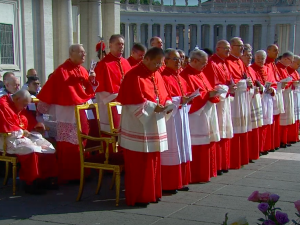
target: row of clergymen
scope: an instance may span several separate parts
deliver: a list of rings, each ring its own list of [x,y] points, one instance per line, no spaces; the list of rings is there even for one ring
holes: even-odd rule
[[[251,49],[245,49],[241,38],[233,38],[230,44],[226,41],[217,42],[216,53],[208,60],[207,54],[200,50],[191,51],[189,64],[182,71],[178,51],[168,49],[164,59],[159,38],[153,38],[152,42],[160,45],[148,50],[143,60],[131,69],[127,60],[121,57],[124,49],[124,38],[119,35],[112,35],[109,46],[110,52],[96,65],[95,73],[91,72],[89,77],[84,68],[79,65],[85,61],[85,51],[81,45],[70,46],[70,57],[66,62],[56,69],[39,94],[40,102],[38,108],[40,112],[54,114],[57,122],[57,147],[59,172],[58,176],[61,181],[78,179],[80,170],[74,111],[74,106],[85,102],[92,98],[95,90],[100,112],[101,129],[108,131],[109,127],[106,104],[111,101],[120,101],[123,105],[121,122],[120,145],[124,154],[126,175],[125,173],[126,199],[128,205],[140,203],[156,202],[161,196],[161,189],[174,191],[191,182],[205,182],[222,171],[227,172],[229,168],[236,169],[259,157],[259,152],[266,152],[279,147],[275,135],[279,135],[279,113],[282,120],[290,113],[295,120],[294,110],[287,110],[288,105],[285,101],[285,92],[291,90],[288,77],[297,74],[295,68],[299,60],[290,53],[283,54],[281,61],[276,66],[274,62],[278,55],[278,48],[274,44],[268,48],[268,67],[264,66],[265,54],[262,50],[256,54],[255,63],[249,68]],[[294,134],[298,132],[296,123],[292,122],[292,127],[282,126],[282,142],[285,143],[285,135],[289,130]],[[292,72],[287,72],[287,66],[292,63]],[[118,113],[116,112],[114,116],[118,124]],[[198,88],[201,95],[196,97]],[[297,87],[297,82],[293,82],[293,86]],[[239,58],[244,59],[245,65]],[[165,121],[168,116],[167,127]]]

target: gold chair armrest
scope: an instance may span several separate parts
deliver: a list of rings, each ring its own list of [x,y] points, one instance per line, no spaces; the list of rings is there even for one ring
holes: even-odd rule
[[[37,98],[32,98],[31,101],[32,99],[32,103],[38,103],[39,101],[39,99]]]
[[[117,106],[121,106],[121,103],[117,102],[109,102],[107,106],[108,108],[108,113],[109,121],[111,132],[112,133],[117,133],[119,132],[119,128],[115,128],[114,125],[113,117],[112,112],[112,107]],[[113,136],[112,134],[111,136]]]
[[[103,141],[107,143],[111,143],[113,142],[112,138],[100,137],[94,137],[86,135],[81,134],[80,136],[83,138],[94,141]]]

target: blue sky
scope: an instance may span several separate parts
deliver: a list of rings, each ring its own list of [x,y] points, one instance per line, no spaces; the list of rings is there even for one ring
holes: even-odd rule
[[[191,5],[198,5],[198,0],[188,0],[190,6]],[[176,5],[185,5],[185,0],[176,0]],[[164,4],[167,5],[171,5],[173,4],[173,0],[164,0]],[[204,1],[202,0],[202,2],[207,1],[205,0]]]

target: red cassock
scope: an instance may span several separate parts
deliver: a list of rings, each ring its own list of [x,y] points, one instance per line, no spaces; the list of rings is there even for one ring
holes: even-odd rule
[[[67,106],[74,106],[82,104],[94,97],[94,91],[92,86],[88,79],[89,75],[86,69],[80,65],[75,64],[69,59],[68,59],[54,71],[52,75],[42,88],[37,97],[40,101],[49,105],[56,105],[64,107]],[[70,142],[65,138],[60,137],[60,131],[57,129],[57,146],[56,146],[59,170],[59,181],[61,182],[80,179],[80,163],[79,146]],[[86,134],[90,134],[90,125],[95,123],[91,120],[88,121],[85,112],[80,112],[82,128],[82,132]],[[56,123],[58,124],[64,121],[61,121]],[[96,133],[96,130],[92,131]]]
[[[265,152],[269,151],[275,147],[272,147],[273,139],[273,132],[272,125],[263,125],[263,126],[259,128],[259,136],[260,134],[259,144],[260,152]],[[254,63],[254,64],[251,65],[251,67],[256,74],[257,80],[263,85],[267,84],[265,83],[267,82],[271,82],[272,84],[271,86],[276,89],[276,82],[275,78],[273,74],[269,68],[265,66],[261,67]]]
[[[191,167],[191,183],[208,182],[212,176],[217,176],[216,150],[216,146],[214,142],[208,144],[198,145],[192,145],[192,151],[193,159],[190,163]],[[218,103],[220,98],[214,97],[210,98],[209,93],[213,89],[206,77],[207,77],[204,73],[193,68],[189,64],[187,66],[180,74],[187,82],[188,86],[191,91],[200,90],[200,96],[193,99],[189,114],[195,113],[205,105],[209,100],[213,103]],[[193,131],[191,129],[191,135],[193,135]],[[198,125],[201,126],[201,124]]]
[[[130,150],[123,147],[121,141],[121,149],[123,150],[125,165],[125,192],[127,205],[135,205],[135,203],[142,203],[155,202],[162,196],[161,177],[160,149],[150,149],[146,152],[135,150]],[[164,82],[159,72],[152,73],[143,63],[141,63],[127,73],[119,91],[118,100],[124,106],[128,105],[128,106],[146,103],[146,101],[150,101],[156,103],[156,92],[158,92],[159,102],[161,105],[165,105],[168,100],[171,101],[164,84]],[[145,134],[145,138],[147,139],[147,134]],[[147,143],[143,144],[147,146]]]
[[[21,165],[21,170],[20,168],[19,175],[20,179],[26,181],[27,184],[31,184],[34,180],[39,179],[45,179],[51,177],[57,177],[58,173],[57,162],[55,154],[45,154],[36,152],[32,152],[32,153],[20,155],[17,154],[17,158]],[[4,95],[0,100],[0,133],[5,133],[22,130],[28,130],[29,132],[33,130],[37,123],[36,119],[25,109],[19,112],[15,107],[14,103],[9,95]]]
[[[135,66],[143,60],[137,60],[131,56],[128,58],[127,59],[127,60],[132,68],[133,67]]]
[[[234,169],[238,168],[242,165],[248,164],[249,160],[249,149],[248,132],[244,133],[238,133],[234,134],[234,136],[231,140],[231,152],[230,157],[231,168]],[[225,61],[229,71],[231,75],[234,82],[235,83],[239,82],[243,77],[244,74],[246,74],[246,68],[243,63],[239,58],[235,57],[231,54]]]
[[[288,143],[288,133],[289,129],[292,129],[292,126],[288,125],[280,125],[280,133],[281,137],[280,139],[281,143],[286,144]],[[286,65],[285,67],[281,62],[277,62],[276,65],[278,72],[278,73],[280,80],[287,78],[289,75]],[[286,85],[285,89],[290,88],[292,86],[292,82],[290,82]]]
[[[213,54],[210,58],[207,66],[204,68],[205,74],[208,74],[207,78],[210,83],[212,87],[214,87],[218,85],[227,85],[229,84],[231,80],[231,76],[226,64],[225,61],[216,54]],[[228,170],[230,165],[230,139],[228,138],[222,138],[221,136],[221,141],[217,142],[216,144],[217,170]],[[229,95],[228,93],[227,97],[228,99]]]
[[[296,117],[295,124],[290,125],[291,127],[288,131],[288,142],[298,142],[299,140],[299,134],[298,136],[299,130],[299,120],[298,115]],[[299,81],[300,79],[299,73],[294,69],[290,67],[287,68],[289,74],[293,79],[293,81]],[[298,101],[300,101],[300,98],[299,100],[297,96],[295,100],[294,98],[295,110],[295,114],[298,114],[298,104],[299,106]],[[295,99],[295,95],[294,93],[294,97]],[[296,89],[296,87],[293,88]],[[296,100],[297,98],[297,102]]]
[[[131,69],[131,65],[129,63],[125,58],[121,57],[115,57],[110,53],[95,66],[96,79],[99,84],[95,92],[97,93],[106,92],[112,94],[116,94],[119,92],[120,86],[123,80],[126,73]],[[106,124],[108,125],[108,118],[101,118],[102,115],[106,113],[106,116],[108,113],[105,105],[99,105],[100,119],[101,125]],[[115,127],[119,127],[120,121],[120,116],[118,113],[116,108],[112,108],[113,119]],[[103,113],[101,107],[105,108]],[[115,101],[119,101],[116,98]]]
[[[178,165],[162,165],[161,168],[162,186],[162,190],[172,190],[181,189],[184,185],[188,185],[191,179],[190,166],[190,161],[184,162]],[[178,97],[187,96],[188,91],[188,87],[186,81],[179,75],[179,71],[177,72],[167,67],[161,73],[163,79],[165,83],[166,88],[170,97]],[[175,141],[174,139],[170,141]]]
[[[280,146],[281,135],[280,130],[280,114],[277,114],[273,116],[273,124],[271,125],[271,129],[273,136],[273,143],[270,144],[273,146],[275,147],[273,148],[279,148]],[[279,82],[280,80],[279,73],[275,63],[275,60],[269,57],[267,57],[266,60],[265,65],[271,72],[276,82]],[[267,133],[269,133],[268,131]]]

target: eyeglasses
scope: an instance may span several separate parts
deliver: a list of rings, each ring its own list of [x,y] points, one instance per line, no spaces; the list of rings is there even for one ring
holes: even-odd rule
[[[170,59],[174,61],[181,61],[183,59],[175,57],[173,58],[168,58],[166,59]]]

